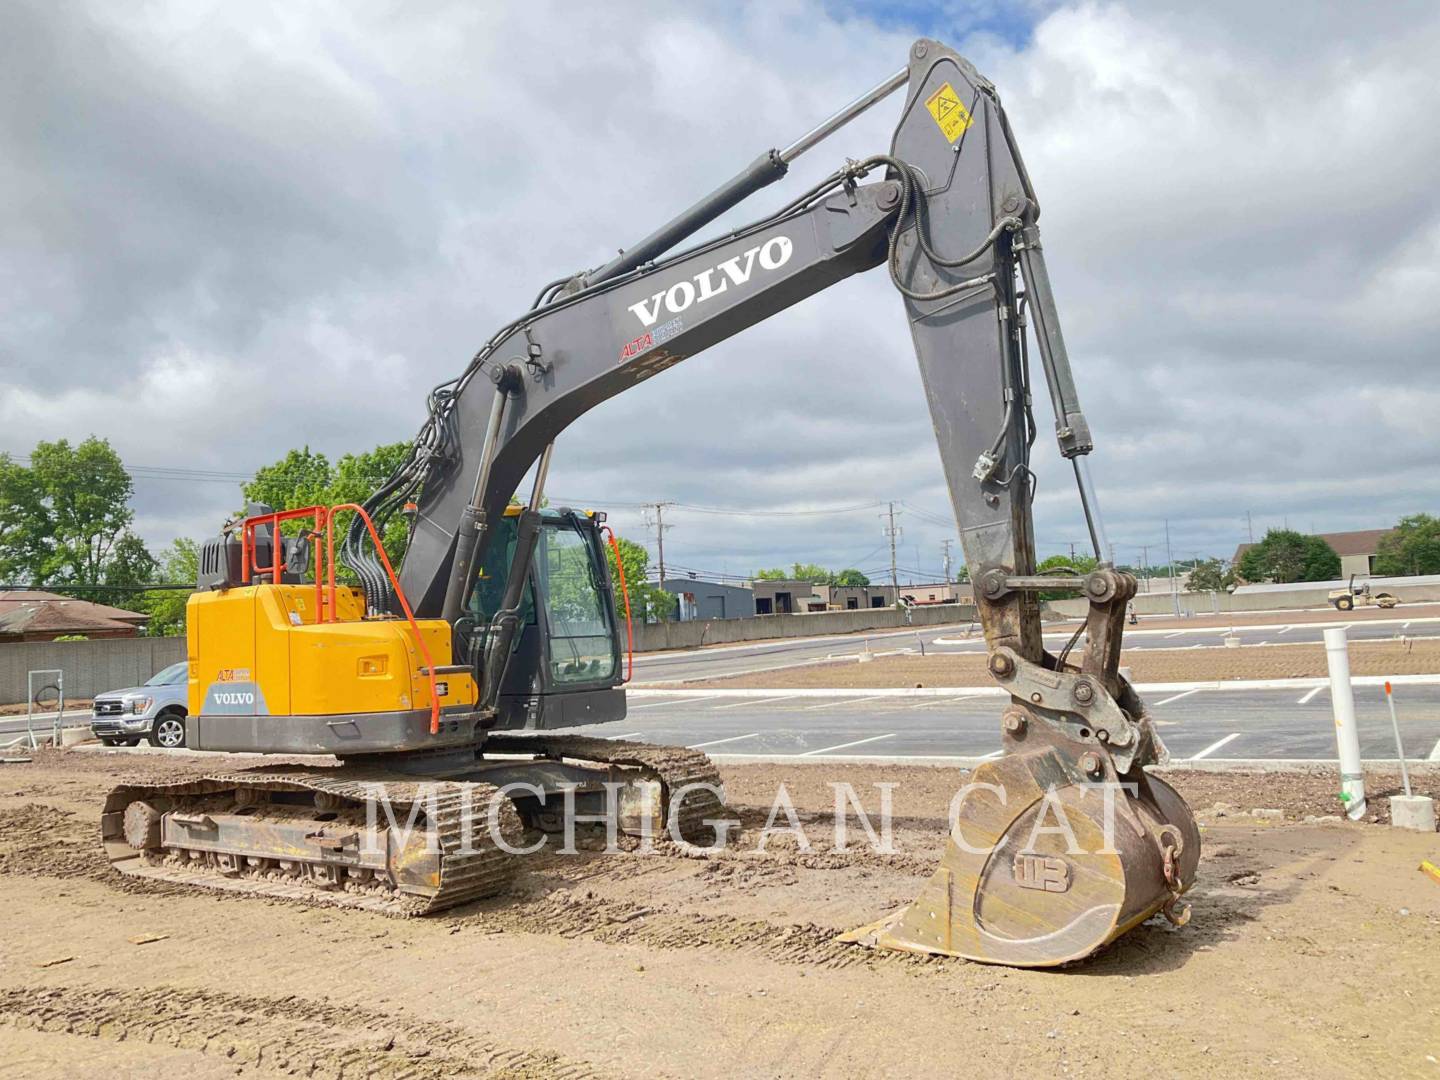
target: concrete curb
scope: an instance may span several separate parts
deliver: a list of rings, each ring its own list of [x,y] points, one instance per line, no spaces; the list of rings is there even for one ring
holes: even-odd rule
[[[729,697],[733,698],[794,696],[799,697],[934,697],[1009,696],[1009,692],[998,686],[963,687],[837,688],[746,688],[690,690],[647,686],[626,689],[627,695],[637,697]],[[1136,684],[1135,689],[1142,694],[1160,694],[1196,690],[1302,690],[1328,686],[1330,681],[1324,677],[1263,680],[1226,680]],[[1440,673],[1391,676],[1354,676],[1351,685],[1380,687],[1387,681],[1397,685],[1440,685]],[[714,681],[716,677],[707,677],[697,681]]]
[[[733,754],[709,753],[709,757],[718,764],[731,765],[760,764],[819,764],[908,765],[972,769],[996,758],[967,756],[917,755],[863,755]],[[1205,759],[1198,761],[1177,761],[1164,766],[1152,766],[1149,771],[1160,773],[1183,772],[1229,773],[1234,772],[1289,773],[1306,774],[1313,773],[1334,774],[1339,765],[1334,759]],[[1440,776],[1440,764],[1424,762],[1420,759],[1407,759],[1407,766],[1412,777]],[[1398,772],[1398,760],[1366,761],[1365,773]]]

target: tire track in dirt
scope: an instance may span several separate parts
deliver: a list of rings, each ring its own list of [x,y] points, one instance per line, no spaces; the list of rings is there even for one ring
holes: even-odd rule
[[[232,1062],[240,1069],[251,1067],[310,1077],[371,1077],[380,1080],[434,1080],[452,1077],[497,1078],[561,1078],[577,1080],[603,1075],[589,1065],[552,1054],[504,1047],[447,1024],[406,1019],[359,1008],[339,1008],[295,997],[269,998],[163,987],[140,990],[110,990],[85,987],[31,988],[0,990],[0,1025],[107,1040],[157,1043]]]
[[[19,807],[0,810],[0,833],[5,849],[0,855],[0,875],[44,876],[62,879],[85,876],[100,876],[108,867],[99,848],[98,833],[87,835],[76,820],[74,813],[39,803],[26,803]]]
[[[875,950],[836,941],[838,930],[812,923],[785,924],[591,899],[561,890],[539,900],[499,910],[463,915],[448,920],[451,930],[487,933],[520,933],[591,941],[602,944],[638,945],[659,950],[712,950],[756,955],[778,963],[834,969],[852,968],[923,969],[933,972],[957,961]]]

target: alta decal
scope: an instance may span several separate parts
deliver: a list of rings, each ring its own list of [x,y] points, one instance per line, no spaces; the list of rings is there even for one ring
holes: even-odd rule
[[[639,336],[623,346],[620,353],[619,362],[624,363],[673,338],[683,331],[684,327],[683,321],[679,316]]]

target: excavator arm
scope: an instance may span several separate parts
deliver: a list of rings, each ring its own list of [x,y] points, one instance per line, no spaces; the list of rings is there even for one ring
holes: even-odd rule
[[[1134,581],[1110,568],[1093,492],[1082,464],[1093,443],[1073,382],[1036,224],[1040,209],[994,88],[969,63],[935,41],[920,41],[908,67],[797,144],[800,150],[903,83],[909,90],[889,152],[846,165],[769,217],[733,233],[655,262],[658,248],[684,238],[757,187],[779,177],[798,150],[771,151],[731,182],[605,268],[558,282],[534,309],[498,333],[446,395],[427,429],[448,435],[429,461],[400,582],[420,614],[458,620],[498,517],[532,465],[543,462],[529,505],[538,509],[550,444],[569,424],[602,401],[852,275],[884,265],[902,296],[996,676],[1032,697],[1036,680],[1060,681],[1066,708],[1047,711],[1043,721],[1099,732],[1127,766],[1155,759],[1154,736],[1112,705],[1123,692],[1117,669],[1121,618]],[[1033,328],[1053,409],[1059,451],[1075,463],[1079,493],[1101,568],[1087,577],[1035,577],[1031,509],[1035,481],[1028,462],[1034,434],[1026,327]],[[1092,600],[1089,634],[1076,674],[1043,652],[1036,594],[1040,589],[1071,590]],[[522,516],[520,554],[510,576],[517,586],[524,579],[527,529]],[[488,635],[494,651],[506,655],[504,633]]]

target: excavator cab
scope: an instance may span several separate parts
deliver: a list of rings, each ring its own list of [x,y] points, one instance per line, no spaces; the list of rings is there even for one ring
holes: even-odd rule
[[[519,629],[510,642],[498,695],[498,729],[570,727],[622,719],[625,713],[620,631],[614,590],[599,533],[604,513],[546,509],[540,513],[540,527],[518,611]],[[518,505],[506,511],[479,565],[464,613],[455,625],[456,655],[483,657],[497,616],[504,606],[506,589],[520,537]]]

